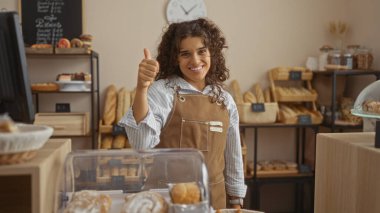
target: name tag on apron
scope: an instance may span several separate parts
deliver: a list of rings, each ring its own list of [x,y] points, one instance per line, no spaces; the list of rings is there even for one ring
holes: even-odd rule
[[[222,133],[223,132],[223,128],[219,127],[210,126],[210,131],[214,132],[218,132]]]
[[[223,126],[223,123],[220,121],[211,121],[209,122],[210,126]]]

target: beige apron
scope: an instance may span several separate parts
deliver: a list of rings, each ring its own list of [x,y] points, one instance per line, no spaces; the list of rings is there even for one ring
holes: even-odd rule
[[[225,184],[223,172],[225,167],[224,153],[227,139],[227,131],[229,124],[229,117],[227,109],[221,105],[216,103],[210,103],[209,96],[203,95],[193,95],[195,94],[182,95],[177,93],[175,96],[173,109],[169,118],[160,135],[160,142],[157,147],[162,148],[196,148],[202,152],[204,156],[206,165],[208,169],[209,181],[209,186],[211,194],[211,204],[214,209],[226,208],[226,199]]]

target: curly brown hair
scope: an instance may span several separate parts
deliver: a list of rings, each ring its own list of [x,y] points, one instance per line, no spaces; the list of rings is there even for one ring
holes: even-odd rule
[[[226,40],[221,31],[212,21],[202,18],[200,18],[195,20],[177,23],[172,23],[163,34],[162,39],[158,47],[158,53],[157,60],[160,65],[160,70],[156,77],[156,80],[169,78],[171,76],[176,75],[182,77],[184,77],[179,68],[178,59],[180,43],[183,39],[190,37],[199,37],[202,39],[203,43],[210,53],[211,61],[210,69],[205,78],[206,85],[211,85],[212,88],[210,97],[212,102],[224,103],[224,98],[222,95],[222,89],[224,86],[223,82],[229,78],[229,70],[225,64],[225,58],[222,50],[227,47],[226,44]]]

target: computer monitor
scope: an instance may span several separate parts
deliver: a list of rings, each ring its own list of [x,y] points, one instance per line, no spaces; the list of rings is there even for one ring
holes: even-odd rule
[[[15,12],[0,12],[0,114],[8,113],[8,114],[15,122],[32,123],[34,120],[34,112],[33,101],[29,78],[29,73],[27,67],[26,57],[19,15]]]

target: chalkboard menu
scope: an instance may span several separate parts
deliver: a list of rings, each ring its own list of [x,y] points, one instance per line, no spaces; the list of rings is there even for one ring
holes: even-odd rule
[[[82,0],[21,0],[21,11],[23,35],[25,44],[30,45],[39,43],[48,44],[54,44],[62,37],[70,39],[78,37],[82,34],[83,25],[82,18],[82,8],[83,10]]]

